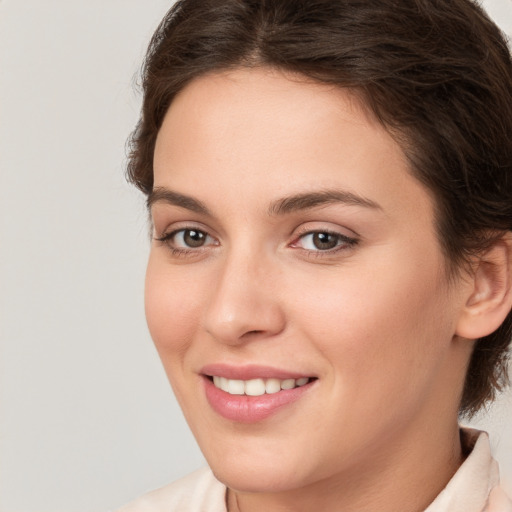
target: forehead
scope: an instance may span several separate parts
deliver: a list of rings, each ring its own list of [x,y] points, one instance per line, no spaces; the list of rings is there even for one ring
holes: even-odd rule
[[[191,121],[197,115],[205,126],[210,120],[217,124],[223,120],[227,120],[230,113],[247,114],[245,121],[266,121],[275,125],[281,119],[284,123],[300,119],[304,115],[318,118],[326,113],[341,115],[351,119],[355,122],[362,121],[378,125],[361,98],[361,94],[354,89],[341,87],[316,81],[304,75],[270,67],[254,67],[214,72],[197,77],[182,89],[175,97],[169,108],[168,114],[183,115],[185,110]]]
[[[253,68],[205,75],[193,81],[178,94],[167,113],[157,139],[154,165],[156,186],[166,186],[190,195],[199,194],[207,198],[235,192],[232,203],[246,204],[258,198],[267,203],[273,198],[291,193],[299,193],[309,188],[324,189],[340,188],[368,197],[391,210],[396,209],[398,199],[409,210],[414,209],[409,196],[430,204],[427,190],[409,173],[409,164],[401,148],[384,128],[370,116],[353,91],[314,82],[304,77],[266,68]],[[243,192],[251,189],[251,198],[245,198]]]

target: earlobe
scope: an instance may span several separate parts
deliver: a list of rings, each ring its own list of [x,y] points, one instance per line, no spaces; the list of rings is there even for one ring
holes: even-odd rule
[[[461,337],[469,339],[477,339],[488,335],[495,331],[503,322],[512,309],[512,233],[508,233],[483,254],[475,264],[474,270],[471,276],[471,282],[462,313],[459,318],[456,334]]]

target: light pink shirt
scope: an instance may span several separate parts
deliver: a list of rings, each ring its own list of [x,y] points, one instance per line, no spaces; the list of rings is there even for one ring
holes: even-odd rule
[[[512,503],[499,486],[499,474],[498,465],[491,455],[489,440],[486,433],[470,429],[462,429],[462,439],[466,449],[471,452],[451,480],[425,512],[512,512]],[[227,512],[225,503],[226,487],[216,479],[209,468],[203,468],[167,486],[147,494],[130,504],[118,510],[117,512]]]

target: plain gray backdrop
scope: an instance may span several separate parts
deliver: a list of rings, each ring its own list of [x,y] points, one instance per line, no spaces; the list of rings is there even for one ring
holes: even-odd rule
[[[205,464],[175,402],[146,329],[143,311],[143,282],[148,243],[143,197],[124,182],[125,140],[136,122],[141,100],[133,85],[147,44],[156,25],[173,2],[161,0],[0,0],[0,493],[0,512],[87,512],[111,510],[151,488],[158,487]],[[512,475],[512,392],[503,396],[490,414],[475,423],[491,431],[494,451],[507,475]],[[487,0],[484,5],[508,34],[512,34],[512,0]]]

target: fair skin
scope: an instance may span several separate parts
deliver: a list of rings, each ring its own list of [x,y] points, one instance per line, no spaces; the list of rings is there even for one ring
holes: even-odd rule
[[[150,197],[153,237],[146,281],[146,313],[150,331],[185,417],[216,477],[229,487],[228,510],[382,512],[423,511],[446,484],[462,461],[456,414],[473,342],[483,331],[473,328],[471,308],[486,288],[468,277],[447,280],[446,265],[435,231],[432,197],[411,174],[402,150],[383,128],[365,112],[351,93],[267,69],[242,69],[198,78],[181,91],[171,105],[158,135],[154,161],[155,193]],[[204,390],[213,388],[211,376],[203,371],[210,364],[246,369],[256,364],[267,369],[263,379],[283,371],[310,379],[298,398],[262,418],[237,419],[218,413]]]

